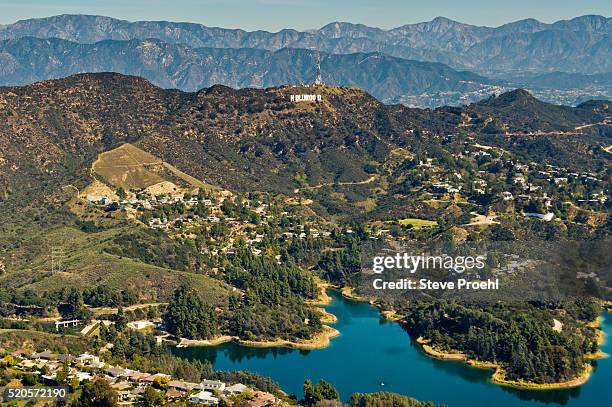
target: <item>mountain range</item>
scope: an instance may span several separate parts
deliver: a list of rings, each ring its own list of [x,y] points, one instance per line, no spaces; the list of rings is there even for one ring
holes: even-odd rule
[[[585,16],[549,24],[532,20],[524,20],[493,28],[463,24],[444,18],[437,18],[427,23],[411,24],[388,30],[347,23],[331,23],[320,29],[301,32],[288,29],[276,33],[209,27],[200,24],[157,21],[130,22],[106,17],[82,15],[61,15],[47,18],[25,20],[0,27],[0,85],[21,85],[88,72],[115,72],[143,77],[158,86],[192,92],[218,84],[238,88],[261,88],[312,83],[316,76],[316,63],[320,59],[323,81],[330,85],[359,87],[386,103],[400,103],[417,107],[456,106],[478,101],[516,88],[526,88],[545,101],[559,104],[578,105],[588,99],[612,99],[611,19],[599,16]]]
[[[439,17],[428,22],[405,25],[389,30],[342,22],[334,22],[319,29],[303,32],[287,29],[274,33],[263,31],[248,32],[243,30],[208,27],[200,24],[159,21],[130,22],[107,17],[83,15],[62,15],[46,18],[25,20],[0,27],[0,39],[12,39],[29,36],[41,38],[58,38],[81,43],[93,43],[105,40],[159,39],[167,43],[188,45],[193,48],[254,48],[274,51],[284,48],[316,49],[323,52],[336,54],[380,52],[401,58],[444,63],[456,69],[468,69],[483,74],[517,72],[548,72],[557,71],[586,73],[590,74],[612,72],[612,19],[601,16],[589,15],[547,24],[531,19],[517,21],[494,28],[469,25]]]
[[[318,87],[325,100],[320,104],[294,104],[288,96],[314,88],[289,87],[236,90],[218,85],[192,93],[161,89],[141,78],[109,73],[76,75],[60,80],[40,82],[31,86],[0,88],[0,196],[23,205],[24,194],[38,194],[49,188],[53,193],[61,184],[81,185],[97,155],[128,141],[199,179],[233,190],[259,189],[290,193],[296,185],[289,180],[303,175],[310,186],[334,181],[349,182],[367,179],[366,164],[392,162],[397,154],[411,155],[421,151],[440,152],[441,140],[449,134],[468,132],[476,137],[473,141],[506,147],[506,143],[515,143],[512,150],[534,160],[546,160],[557,165],[600,168],[607,154],[601,149],[608,144],[609,127],[596,125],[611,115],[609,102],[589,102],[576,107],[550,105],[536,99],[526,91],[518,90],[460,108],[419,109],[385,105],[361,90],[353,88]],[[541,150],[547,152],[543,158],[536,156]],[[375,186],[363,185],[364,192]],[[555,133],[550,137],[540,137],[547,133]],[[522,137],[507,138],[514,133]]]
[[[0,85],[21,85],[53,78],[59,78],[82,72],[115,72],[144,77],[160,87],[193,91],[219,84],[236,88],[253,87],[262,88],[281,85],[310,83],[316,75],[316,59],[320,56],[323,78],[326,83],[361,87],[382,100],[389,100],[399,95],[441,91],[466,92],[477,90],[483,85],[492,82],[483,77],[469,72],[459,72],[443,64],[407,60],[386,55],[381,53],[321,54],[311,50],[285,48],[277,51],[243,48],[192,48],[183,44],[170,44],[157,39],[120,41],[107,40],[92,44],[82,44],[54,38],[48,39],[25,37],[20,39],[0,41]]]

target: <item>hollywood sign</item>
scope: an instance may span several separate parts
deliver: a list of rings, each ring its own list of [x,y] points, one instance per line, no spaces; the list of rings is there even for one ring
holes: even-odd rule
[[[300,94],[296,95],[290,95],[290,98],[291,102],[319,102],[322,100],[322,96],[319,94]]]

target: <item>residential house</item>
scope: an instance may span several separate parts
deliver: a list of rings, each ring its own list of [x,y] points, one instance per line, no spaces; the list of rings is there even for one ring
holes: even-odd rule
[[[172,401],[184,398],[188,397],[188,393],[184,391],[177,390],[173,388],[171,388],[166,392],[164,397],[169,401]]]
[[[74,359],[75,361],[75,357],[69,354],[60,354],[59,356],[58,354],[57,360],[61,362],[66,362],[71,363]]]
[[[150,377],[148,376],[152,376],[148,373],[144,373],[139,371],[130,370],[126,370],[126,371],[123,377],[128,380],[132,382],[137,382],[144,381],[144,379]]]
[[[223,392],[227,396],[235,394],[240,394],[246,391],[248,388],[246,385],[239,383],[232,385],[225,388]]]
[[[278,398],[273,395],[269,393],[259,391],[255,393],[254,399],[250,400],[248,403],[250,407],[266,407],[273,406],[278,403]]]
[[[225,383],[218,380],[204,380],[200,383],[199,387],[201,390],[216,391],[223,391],[225,388]]]
[[[116,378],[124,376],[127,372],[125,371],[127,370],[120,367],[115,367],[111,366],[103,371],[111,377],[112,377]]]
[[[35,359],[44,360],[57,360],[57,359],[59,355],[58,355],[47,350],[43,350],[45,351],[39,353],[35,353],[31,356]]]
[[[130,383],[126,381],[118,381],[120,382],[112,383],[111,386],[112,388],[117,391],[125,391],[132,388],[133,387],[132,383]]]
[[[79,382],[82,382],[86,380],[91,381],[93,380],[93,376],[90,373],[86,372],[77,371],[74,376]]]
[[[219,400],[216,396],[215,398],[210,391],[203,390],[191,396],[190,399],[192,402],[201,403],[212,405],[217,405]]]
[[[196,389],[199,389],[200,384],[196,383],[187,382],[181,381],[170,381],[167,386],[171,389],[182,390],[180,391],[190,392]]]
[[[149,375],[143,378],[139,381],[147,383],[153,383],[156,379],[161,378],[165,378],[169,380],[171,378],[169,375],[161,373],[155,373],[157,374]]]

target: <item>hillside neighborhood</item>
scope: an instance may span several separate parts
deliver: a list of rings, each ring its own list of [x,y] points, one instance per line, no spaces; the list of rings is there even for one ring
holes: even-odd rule
[[[217,380],[204,380],[198,383],[176,380],[167,374],[159,373],[147,373],[105,363],[103,357],[87,353],[78,355],[58,354],[45,350],[34,352],[21,349],[10,353],[0,360],[1,364],[29,376],[31,382],[52,386],[59,385],[67,385],[74,389],[85,382],[105,381],[118,394],[118,405],[129,405],[141,403],[146,397],[160,397],[167,401],[183,400],[199,404],[217,406],[222,399],[229,406],[238,400],[243,400],[245,405],[251,407],[267,407],[277,405],[280,400],[272,394],[250,388],[240,383],[227,384]]]

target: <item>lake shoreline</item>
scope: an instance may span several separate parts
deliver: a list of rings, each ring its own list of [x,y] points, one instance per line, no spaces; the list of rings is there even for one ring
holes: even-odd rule
[[[339,288],[326,291],[333,301],[326,309],[338,317],[338,325],[332,325],[343,333],[330,346],[320,351],[300,351],[295,349],[269,348],[243,346],[238,343],[229,343],[215,347],[195,347],[172,350],[177,356],[209,361],[216,371],[248,370],[273,378],[288,392],[302,395],[304,378],[323,378],[336,386],[343,400],[354,392],[372,392],[381,391],[381,383],[385,384],[384,390],[459,407],[471,407],[475,405],[488,405],[490,400],[495,400],[498,407],[512,407],[518,405],[541,405],[547,403],[577,407],[596,405],[597,397],[605,397],[608,391],[606,381],[612,371],[611,359],[606,359],[593,366],[592,374],[586,384],[573,390],[546,388],[531,388],[523,383],[520,387],[500,382],[506,379],[498,375],[496,383],[491,376],[497,372],[497,366],[472,361],[470,366],[460,355],[459,363],[442,363],[427,355],[421,347],[410,340],[402,323],[395,325],[384,320],[406,319],[402,312],[396,313],[383,303],[378,304],[378,309],[342,296]],[[606,313],[601,315],[602,327],[607,339],[612,333],[612,317]],[[414,375],[405,375],[406,366],[411,366]],[[600,350],[611,354],[608,342]],[[439,395],[441,386],[445,389],[446,397]],[[579,366],[575,373],[579,375],[582,371]],[[570,383],[563,383],[563,387],[569,387]]]
[[[217,346],[225,343],[232,342],[245,346],[257,348],[276,347],[280,347],[304,350],[310,350],[323,349],[329,346],[332,339],[339,336],[340,332],[336,329],[327,325],[323,325],[323,330],[310,339],[304,340],[290,340],[280,339],[263,341],[249,340],[242,339],[236,336],[223,335],[207,340],[194,340],[182,338],[178,340],[167,340],[179,347],[204,347]],[[324,305],[328,305],[332,301],[332,297],[328,295],[326,290],[333,287],[329,284],[321,281],[317,281],[317,286],[319,290],[318,299],[307,302],[311,305],[314,305],[321,314],[321,322],[324,324],[332,324],[337,322],[337,317],[325,310]]]
[[[366,297],[361,296],[355,292],[354,288],[347,286],[343,286],[345,287],[337,288],[335,289],[339,290],[342,296],[347,299],[360,302],[367,302],[371,304],[371,305],[375,305],[374,301],[371,300]]]
[[[258,348],[275,347],[281,347],[305,350],[323,349],[330,345],[332,339],[340,335],[340,331],[324,324],[323,331],[308,340],[292,341],[281,339],[265,341],[254,341],[242,339],[236,336],[224,335],[207,340],[195,340],[182,338],[178,341],[173,339],[166,341],[179,347],[214,347],[229,342],[233,342],[243,346]]]
[[[491,382],[503,386],[526,390],[550,390],[569,389],[581,386],[589,380],[594,367],[589,363],[584,364],[582,372],[576,377],[567,381],[552,383],[537,383],[519,380],[506,379],[503,367],[495,363],[482,361],[471,359],[466,355],[459,352],[455,353],[443,352],[436,349],[428,344],[428,341],[421,337],[415,339],[425,354],[436,359],[448,361],[460,361],[474,368],[492,370],[494,371],[491,377]],[[352,287],[342,287],[340,291],[343,297],[354,301],[367,302],[376,307],[384,318],[388,320],[393,321],[405,326],[401,316],[394,310],[382,310],[376,301],[363,297],[356,293]],[[601,347],[605,341],[605,335],[602,329],[602,320],[600,316],[590,324],[598,330],[598,346]],[[587,361],[608,357],[608,355],[599,349],[598,351],[584,356]],[[604,307],[603,312],[612,312],[611,310]]]
[[[419,336],[416,340],[425,354],[436,359],[448,361],[459,361],[476,368],[483,369],[494,370],[491,379],[492,383],[500,385],[519,389],[544,391],[549,390],[569,389],[581,386],[588,381],[593,371],[593,366],[589,363],[584,364],[582,372],[576,377],[567,381],[551,383],[536,383],[527,381],[507,379],[505,377],[505,371],[501,365],[491,362],[485,362],[470,358],[466,355],[460,352],[452,353],[438,350],[429,345],[429,341]],[[598,345],[601,346],[605,341],[605,336],[603,330],[601,330],[602,320],[599,316],[593,325],[599,329],[598,338]],[[593,360],[608,357],[608,355],[599,349],[596,353],[585,355],[585,360]]]
[[[323,306],[327,305],[332,302],[332,298],[327,294],[327,289],[333,289],[334,287],[330,284],[317,279],[316,283],[318,290],[318,299],[306,301],[307,304],[317,306]]]

